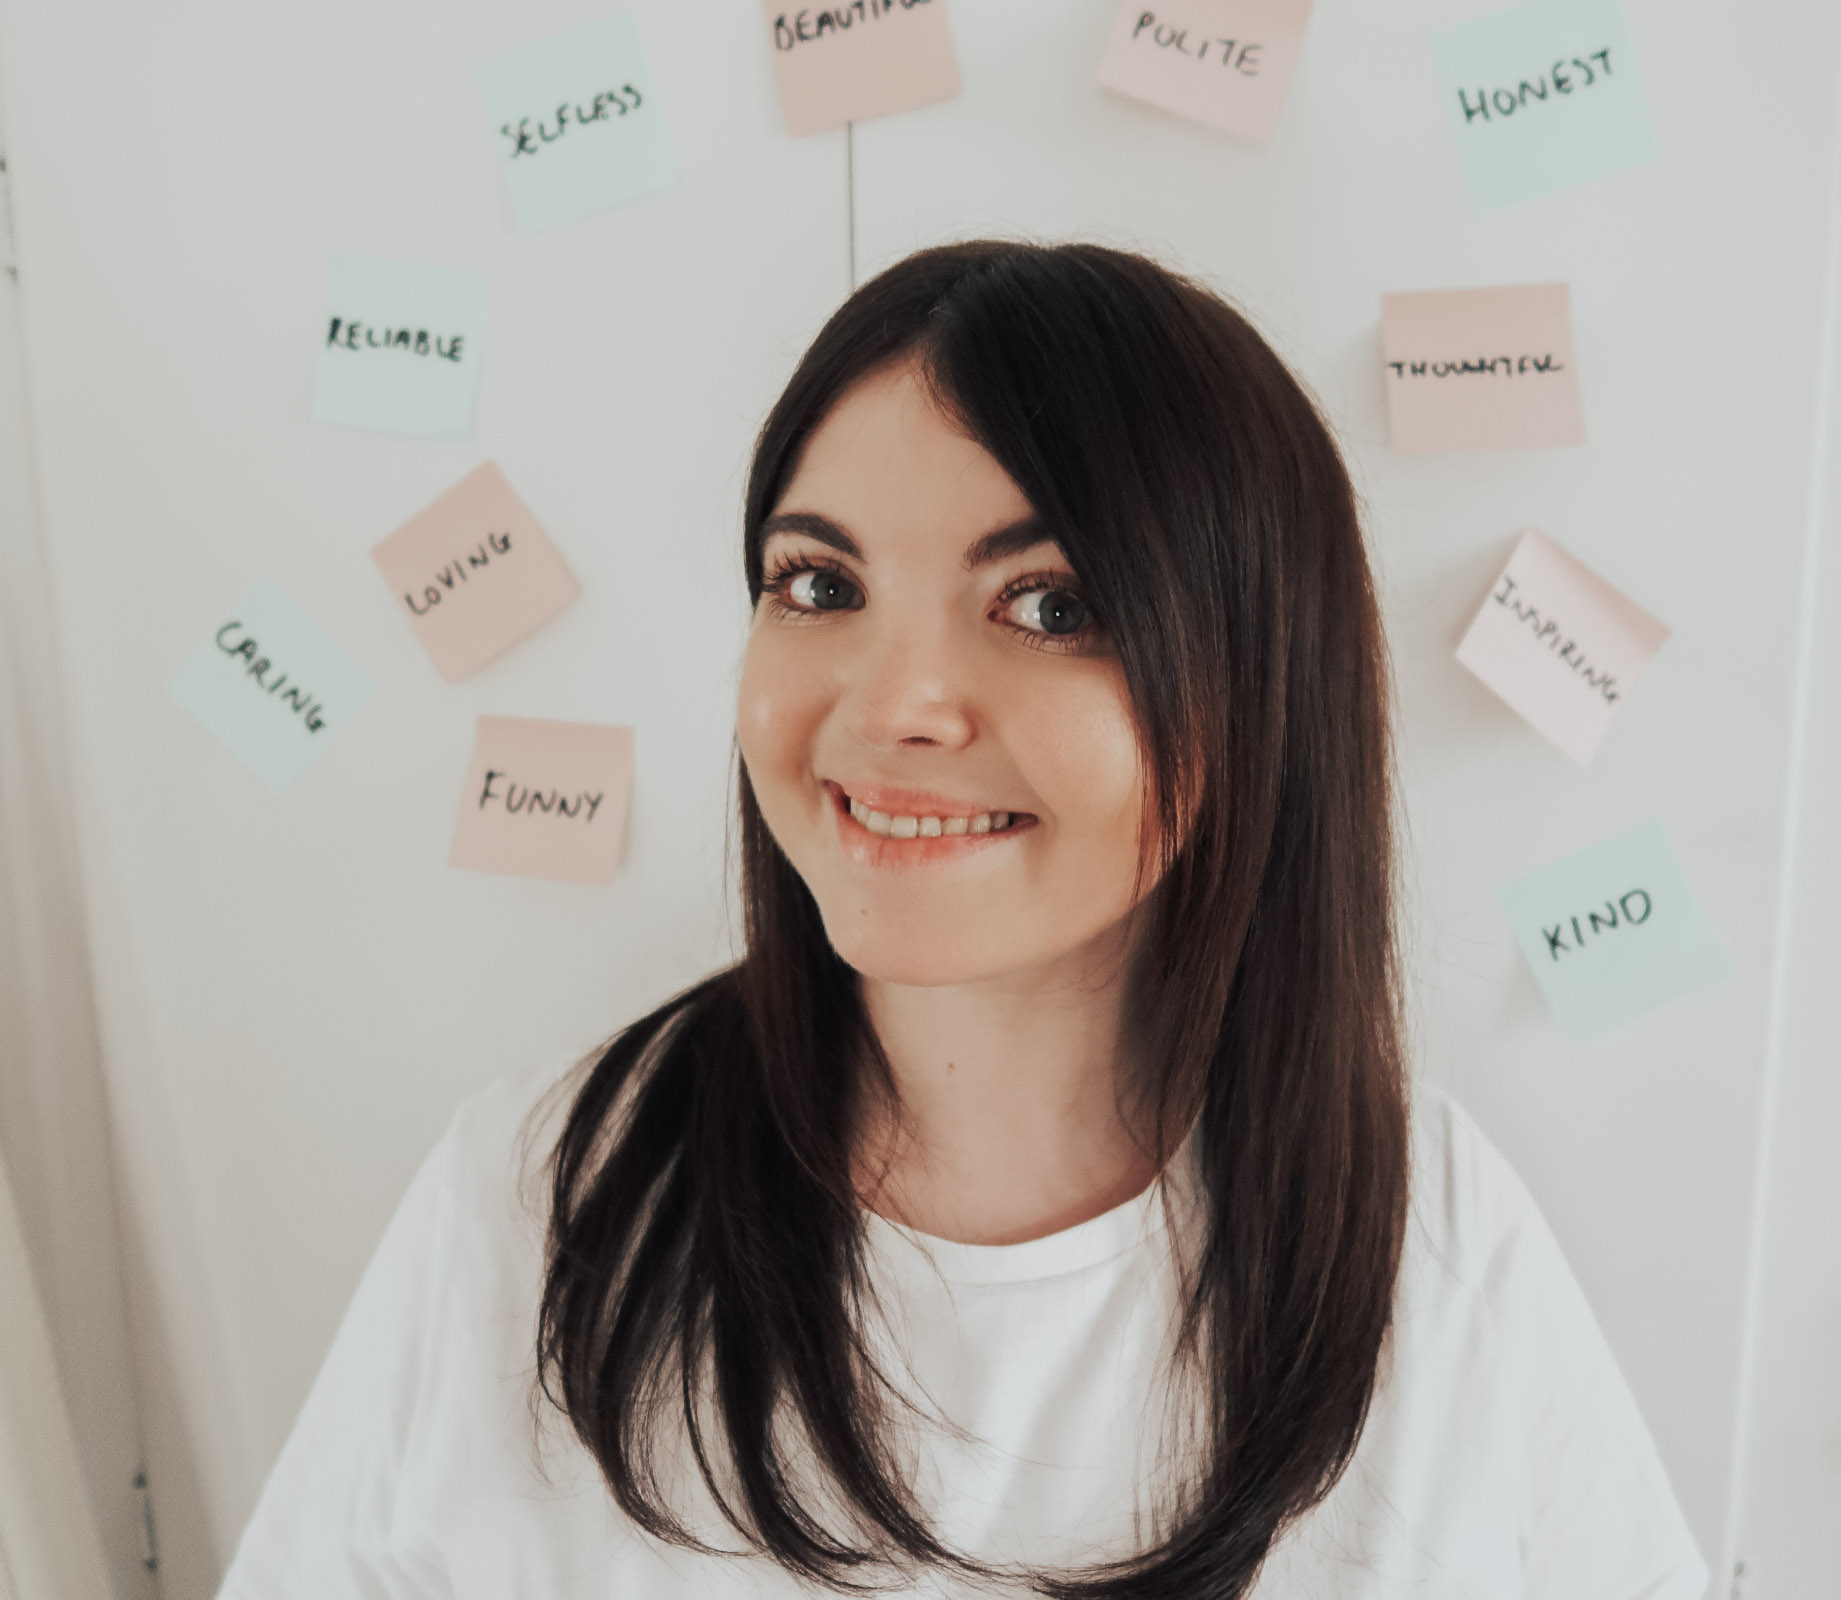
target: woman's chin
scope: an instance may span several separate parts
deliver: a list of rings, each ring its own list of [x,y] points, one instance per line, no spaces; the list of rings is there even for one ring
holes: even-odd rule
[[[827,924],[832,945],[841,959],[864,978],[905,987],[930,988],[970,983],[1001,976],[1016,966],[1014,960],[999,958],[996,953],[970,948],[963,934],[944,929],[928,932],[909,927],[871,931],[858,926],[844,939]]]

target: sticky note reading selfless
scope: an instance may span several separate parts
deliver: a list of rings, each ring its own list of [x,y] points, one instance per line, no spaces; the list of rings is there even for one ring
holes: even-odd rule
[[[618,867],[633,773],[633,730],[628,727],[481,715],[449,860],[451,865],[489,872],[584,884],[610,883]]]
[[[278,587],[266,580],[256,582],[167,685],[167,692],[276,792],[285,792],[293,786],[368,697],[372,687],[368,676]]]
[[[1457,651],[1457,660],[1579,765],[1588,765],[1635,682],[1669,636],[1669,629],[1539,531],[1526,530],[1465,635]]]
[[[1392,443],[1396,450],[1415,453],[1579,445],[1584,443],[1583,415],[1572,341],[1569,287],[1562,283],[1383,295],[1383,345]]]
[[[1153,6],[1126,0],[1116,16],[1096,77],[1100,85],[1232,135],[1265,143],[1273,136],[1299,56],[1313,0],[1177,0]]]
[[[676,163],[635,24],[629,15],[617,15],[513,53],[484,66],[478,74],[520,231],[530,232],[566,224],[670,186],[677,181]]]
[[[825,6],[789,6],[782,0],[763,0],[781,106],[790,134],[817,132],[950,99],[960,91],[960,76],[943,0],[844,0]]]
[[[1656,155],[1655,141],[1629,35],[1618,0],[1527,0],[1522,4],[1457,25],[1436,36],[1435,49],[1447,103],[1456,128],[1462,166],[1474,207],[1483,212],[1542,196],[1646,162]]]
[[[1731,963],[1690,889],[1660,822],[1648,822],[1500,888],[1498,898],[1545,999],[1568,1036],[1585,1038],[1728,975]]]
[[[430,437],[465,438],[471,431],[485,333],[486,283],[482,277],[464,271],[349,255],[335,255],[331,263],[327,321],[320,354],[314,413],[316,420]]]

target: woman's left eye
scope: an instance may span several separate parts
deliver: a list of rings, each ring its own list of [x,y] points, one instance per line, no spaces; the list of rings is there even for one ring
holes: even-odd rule
[[[1064,637],[1080,633],[1092,619],[1089,609],[1078,596],[1068,591],[1048,589],[1030,591],[1014,597],[1006,606],[1008,620],[1027,631],[1054,637]]]

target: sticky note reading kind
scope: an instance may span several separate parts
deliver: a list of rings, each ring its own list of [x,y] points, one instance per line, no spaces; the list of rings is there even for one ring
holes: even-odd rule
[[[490,872],[588,884],[610,883],[617,871],[633,772],[633,730],[627,727],[481,715],[450,856],[450,865]]]
[[[1727,975],[1731,964],[1688,886],[1660,823],[1651,821],[1500,888],[1498,898],[1540,988],[1563,1029],[1575,1039],[1596,1033]]]
[[[943,0],[841,0],[831,5],[790,7],[781,0],[763,0],[777,83],[788,132],[795,134],[817,132],[950,99],[959,92],[960,79]]]

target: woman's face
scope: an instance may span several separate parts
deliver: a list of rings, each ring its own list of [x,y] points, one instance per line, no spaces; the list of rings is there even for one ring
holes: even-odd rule
[[[859,973],[899,984],[938,985],[1017,977],[1111,946],[1136,897],[1144,790],[1134,721],[1116,654],[1081,599],[1081,583],[1002,467],[936,407],[916,371],[903,363],[851,388],[812,436],[764,536],[765,590],[753,616],[740,687],[737,728],[748,775],[768,826],[814,896],[835,949]]]

